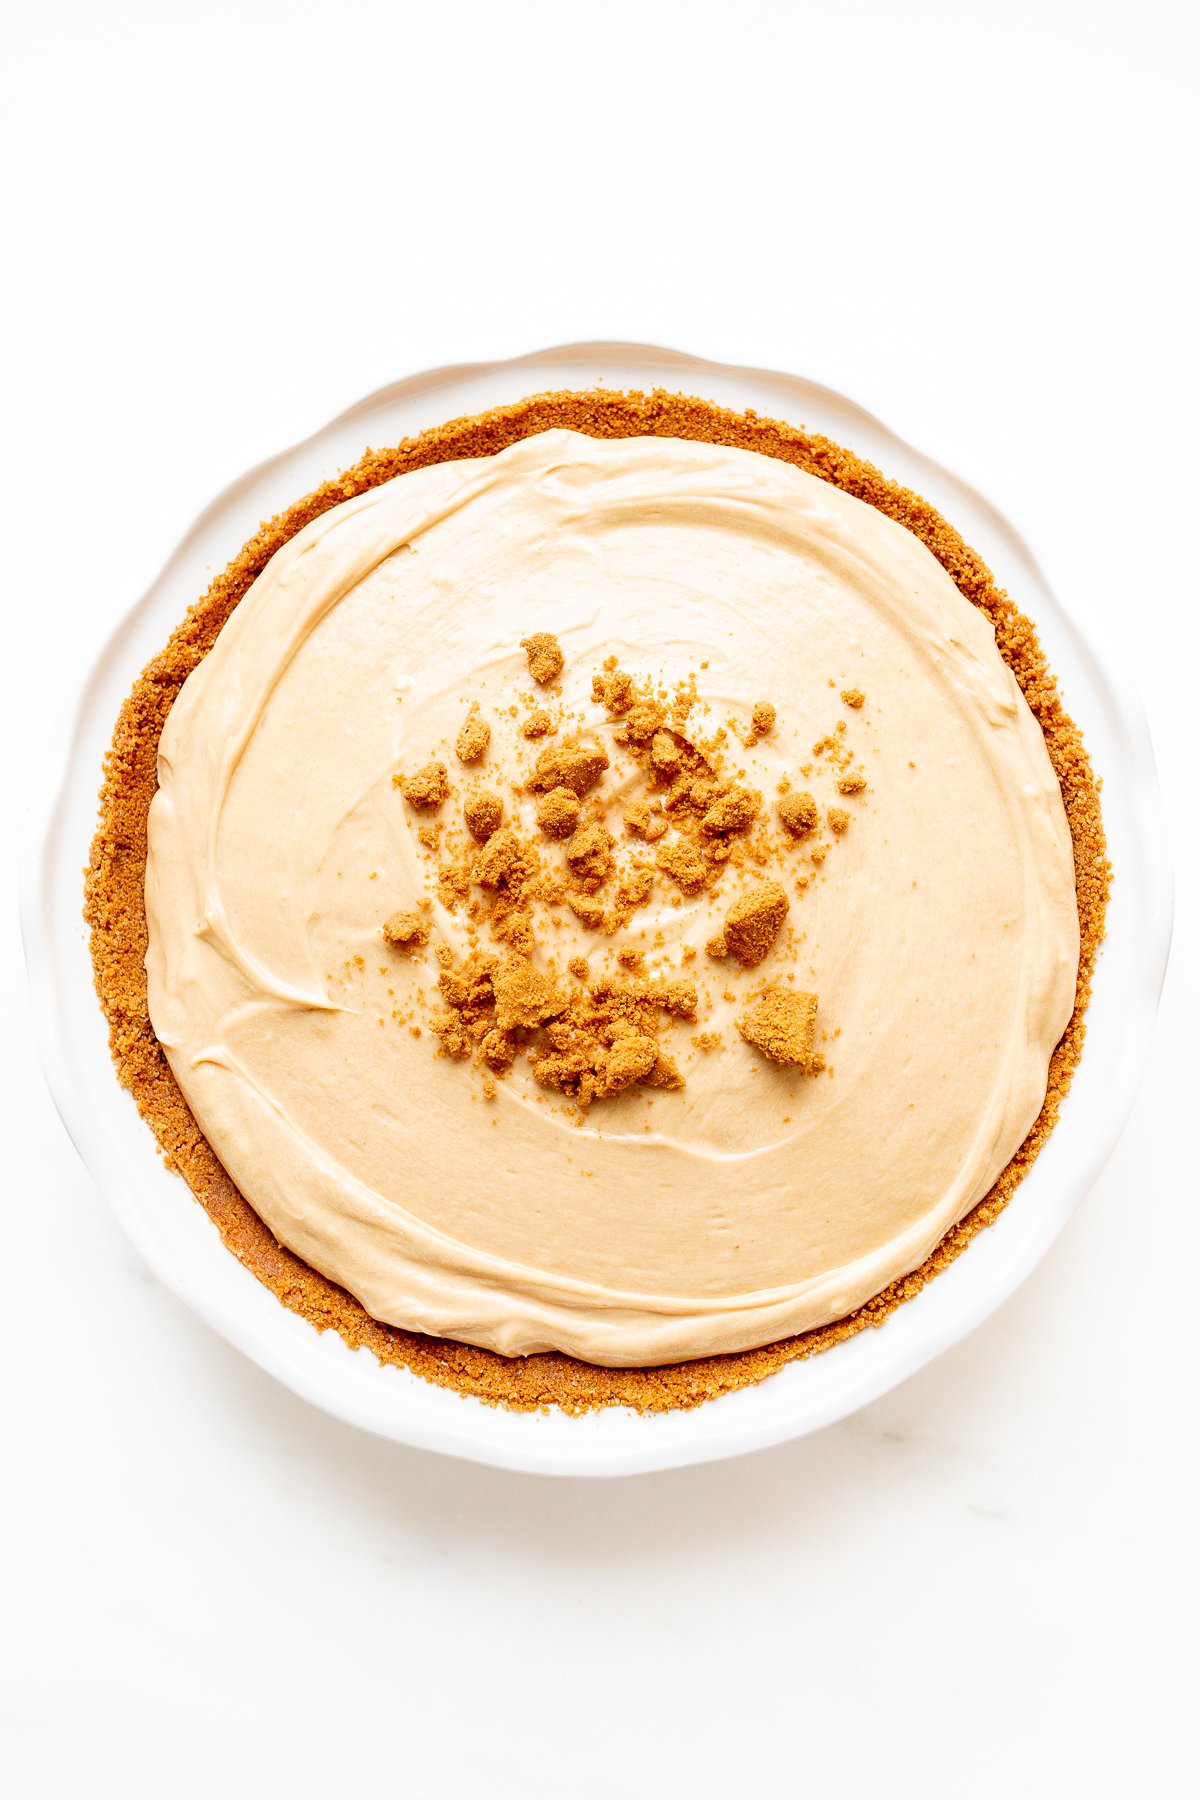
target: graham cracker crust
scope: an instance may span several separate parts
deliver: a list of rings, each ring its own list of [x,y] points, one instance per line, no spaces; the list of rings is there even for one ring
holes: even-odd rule
[[[187,615],[139,677],[121,710],[105,764],[98,825],[85,878],[85,906],[97,992],[106,1015],[115,1067],[172,1166],[182,1174],[233,1254],[292,1311],[380,1359],[485,1402],[525,1411],[557,1406],[571,1414],[616,1404],[650,1412],[689,1407],[765,1378],[790,1362],[816,1354],[885,1319],[953,1261],[1006,1206],[1052,1130],[1081,1052],[1095,963],[1103,935],[1110,878],[1097,785],[1079,730],[1065,712],[1032,624],[995,584],[988,568],[932,506],[843,447],[783,423],[663,391],[622,393],[554,391],[432,429],[391,449],[368,451],[356,465],[263,524]],[[147,941],[144,896],[147,813],[155,790],[158,739],[176,695],[271,556],[304,526],[342,501],[405,472],[445,460],[491,455],[522,438],[559,426],[600,437],[659,436],[720,443],[788,461],[878,508],[922,539],[968,600],[989,616],[999,647],[1041,728],[1060,784],[1073,844],[1081,949],[1074,1012],[1051,1060],[1046,1100],[1030,1134],[987,1195],[947,1234],[924,1264],[842,1320],[755,1350],[653,1368],[601,1369],[557,1352],[509,1359],[489,1350],[393,1328],[374,1320],[353,1297],[280,1245],[230,1179],[200,1131],[172,1074],[148,1017],[143,959]]]

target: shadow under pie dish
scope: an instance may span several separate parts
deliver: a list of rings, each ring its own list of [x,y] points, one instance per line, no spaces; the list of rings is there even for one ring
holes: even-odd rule
[[[745,1385],[879,1321],[948,1263],[1007,1202],[1049,1132],[1076,1060],[1108,886],[1095,780],[1028,624],[939,514],[827,439],[676,395],[543,394],[378,451],[265,526],[191,612],[125,702],[108,767],[86,896],[96,974],[121,1077],[235,1254],[294,1311],[429,1379],[508,1406],[680,1408]]]

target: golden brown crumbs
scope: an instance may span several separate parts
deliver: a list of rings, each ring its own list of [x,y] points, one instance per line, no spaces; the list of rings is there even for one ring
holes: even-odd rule
[[[866,697],[862,691],[856,688],[849,688],[841,691],[840,697],[844,705],[856,710],[860,709],[864,706]]]
[[[798,839],[809,835],[819,824],[819,810],[811,793],[788,792],[783,795],[777,805],[777,813],[781,823],[793,837]]]
[[[997,587],[986,565],[932,506],[841,446],[778,421],[659,391],[647,394],[594,391],[539,394],[481,416],[453,421],[392,448],[375,451],[262,526],[195,605],[133,687],[121,710],[107,762],[84,899],[94,970],[119,1078],[239,1260],[294,1313],[386,1362],[490,1404],[531,1412],[554,1406],[573,1414],[611,1405],[651,1412],[688,1408],[766,1378],[784,1366],[819,1353],[884,1320],[950,1264],[1004,1210],[1052,1130],[1082,1049],[1093,973],[1103,935],[1110,874],[1096,781],[1078,729],[1066,713],[1032,625]],[[601,437],[656,436],[720,443],[781,459],[837,486],[902,524],[927,547],[994,628],[997,644],[1040,725],[1061,787],[1073,844],[1081,935],[1075,1010],[1051,1060],[1046,1100],[1032,1130],[988,1194],[945,1236],[924,1264],[843,1319],[755,1350],[648,1369],[602,1369],[554,1351],[516,1358],[382,1324],[273,1237],[225,1172],[186,1105],[148,1018],[144,967],[146,816],[156,788],[157,742],[176,695],[272,555],[309,523],[342,501],[416,468],[464,457],[489,455],[539,432],[561,427]]]
[[[503,802],[497,795],[486,792],[477,792],[468,796],[463,805],[464,820],[468,830],[478,842],[486,842],[497,829],[503,817]]]
[[[837,807],[829,807],[826,816],[831,831],[836,835],[843,835],[851,823],[851,814],[844,809]]]
[[[748,1012],[734,1021],[744,1040],[770,1061],[799,1068],[806,1074],[818,1073],[824,1066],[823,1058],[813,1052],[818,1001],[816,995],[782,987],[768,987]]]
[[[585,1107],[598,1100],[610,1097],[635,1083],[645,1081],[654,1069],[659,1054],[655,1040],[636,1031],[632,1026],[612,1029],[610,1042],[596,1035],[580,1038],[565,1025],[553,1041],[563,1047],[549,1050],[532,1065],[535,1077],[544,1086],[555,1088]]]
[[[564,656],[556,635],[544,632],[535,634],[521,641],[521,648],[525,650],[529,673],[539,685],[546,685],[557,679],[564,666]]]
[[[772,949],[781,930],[789,908],[787,892],[778,881],[768,880],[758,885],[735,901],[727,911],[722,934],[727,948],[744,967],[757,967]]]
[[[641,700],[629,710],[618,735],[622,740],[635,744],[643,744],[651,742],[656,734],[667,721],[667,709],[659,702],[653,699]]]
[[[606,930],[608,923],[603,902],[594,896],[578,891],[568,891],[565,897],[567,905],[575,915],[587,928],[600,931]]]
[[[525,847],[515,831],[510,827],[502,827],[491,834],[486,842],[476,854],[474,865],[474,879],[482,887],[492,889],[511,886],[528,878],[531,868]]]
[[[440,865],[438,870],[436,887],[439,900],[451,912],[457,911],[468,898],[472,881],[473,859],[468,852]]]
[[[652,872],[643,866],[626,871],[618,883],[613,914],[613,928],[628,924],[632,913],[647,903],[652,896],[654,883]],[[686,960],[686,949],[682,954]]]
[[[450,791],[446,767],[444,763],[435,760],[430,762],[410,775],[397,774],[393,776],[393,784],[400,787],[406,801],[415,808],[434,810],[443,803]]]
[[[543,709],[535,709],[527,715],[521,726],[522,735],[529,740],[540,738],[552,734],[555,729],[555,723],[551,714]]]
[[[495,1002],[495,1018],[497,1027],[504,1032],[533,1028],[562,1011],[564,1000],[552,978],[533,967],[530,963],[518,958],[512,958],[495,968],[492,979]]]
[[[690,843],[660,844],[656,854],[656,866],[674,882],[684,894],[695,895],[705,887],[709,880],[711,869],[707,861]]]
[[[536,805],[536,816],[539,829],[548,837],[558,839],[569,837],[574,831],[581,815],[581,801],[576,792],[568,786],[558,786],[539,796]]]
[[[753,706],[751,721],[751,739],[755,742],[773,732],[776,721],[776,707],[767,701],[759,701]]]
[[[506,1071],[516,1056],[516,1045],[496,1027],[493,976],[498,966],[498,959],[473,951],[458,967],[451,958],[443,967],[437,983],[445,1009],[430,1020],[430,1030],[439,1041],[439,1054],[459,1060],[469,1059],[477,1050],[482,1062],[493,1070]]]
[[[689,1018],[695,1013],[696,995],[692,984],[681,979],[658,982],[604,978],[565,994],[551,978],[522,957],[497,958],[474,953],[458,966],[444,966],[438,982],[445,1009],[431,1023],[442,1054],[458,1060],[473,1058],[494,1075],[506,1075],[519,1054],[528,1051],[532,1073],[539,1084],[564,1094],[583,1110],[636,1084],[675,1089],[683,1084],[678,1069],[659,1041],[663,1016]]]
[[[623,822],[628,832],[650,843],[659,840],[669,830],[669,822],[644,799],[629,803],[624,810]]]
[[[456,739],[455,750],[458,759],[466,766],[481,760],[487,750],[491,735],[491,726],[481,713],[477,703],[473,702]]]
[[[632,677],[615,666],[615,659],[610,659],[611,667],[606,664],[604,673],[595,675],[592,682],[592,698],[598,703],[603,704],[610,716],[618,717],[628,711],[635,697],[635,689]]]
[[[728,835],[747,830],[757,817],[761,807],[761,796],[751,790],[736,787],[715,799],[703,814],[700,823],[700,830],[709,836]]]
[[[390,915],[382,927],[382,935],[386,941],[409,955],[429,943],[430,928],[420,912],[413,910],[399,910]]]
[[[850,796],[864,791],[867,785],[866,777],[863,773],[856,771],[840,777],[837,782],[837,791],[844,796]]]
[[[664,982],[602,978],[573,994],[566,1010],[545,1025],[545,1048],[535,1055],[530,1066],[540,1084],[560,1091],[583,1109],[636,1084],[672,1089],[684,1085],[677,1066],[658,1043],[662,1013],[688,1018],[695,1012],[696,996],[693,985],[682,980]]]
[[[614,838],[600,819],[592,819],[579,824],[566,846],[566,857],[573,879],[584,892],[592,893],[605,885],[613,872],[614,862],[612,851]]]
[[[692,710],[698,701],[698,681],[695,672],[689,674],[676,684],[671,704],[671,717],[676,727],[681,730],[686,724]]]
[[[558,787],[567,787],[581,797],[598,784],[609,766],[609,758],[603,747],[596,742],[583,739],[573,739],[564,743],[546,746],[540,754],[529,782],[530,791],[548,791]]]
[[[723,960],[728,954],[728,946],[723,933],[716,933],[708,939],[705,945],[705,952],[713,960]]]
[[[649,754],[652,766],[662,775],[675,775],[682,767],[684,751],[679,739],[674,733],[666,731],[656,731],[651,741]]]

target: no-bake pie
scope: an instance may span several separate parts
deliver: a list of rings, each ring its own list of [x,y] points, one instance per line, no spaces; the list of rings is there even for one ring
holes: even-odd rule
[[[1006,1205],[1050,1129],[1077,1058],[1109,882],[1095,778],[1029,625],[945,520],[847,451],[790,427],[672,395],[552,394],[438,429],[363,461],[262,528],[181,624],[127,699],[110,752],[86,892],[96,976],[120,1077],[233,1251],[296,1312],[425,1377],[510,1406],[690,1406],[883,1321]]]

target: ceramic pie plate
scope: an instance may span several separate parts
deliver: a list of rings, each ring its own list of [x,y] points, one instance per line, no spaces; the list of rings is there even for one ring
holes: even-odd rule
[[[963,1337],[997,1308],[1033,1269],[1093,1183],[1125,1120],[1142,1070],[1166,961],[1171,919],[1171,891],[1159,794],[1144,714],[1128,683],[1051,591],[1023,537],[983,497],[842,395],[800,377],[712,362],[646,345],[588,344],[551,349],[513,360],[436,369],[403,379],[365,398],[303,442],[247,473],[213,501],[109,640],[66,713],[33,781],[33,838],[25,869],[23,921],[39,1046],[55,1103],[85,1163],[145,1262],[211,1328],[296,1393],[350,1424],[406,1444],[516,1470],[579,1476],[635,1473],[728,1457],[815,1431],[888,1391]],[[231,1255],[182,1180],[165,1169],[151,1134],[113,1073],[82,920],[82,873],[94,829],[101,765],[121,703],[144,663],[260,523],[363,455],[461,415],[478,413],[545,389],[595,387],[673,389],[826,433],[922,494],[954,524],[1034,623],[1103,784],[1102,805],[1115,877],[1082,1058],[1055,1130],[1005,1212],[946,1270],[877,1328],[695,1409],[652,1416],[613,1407],[584,1416],[513,1413],[426,1383],[292,1314]]]

